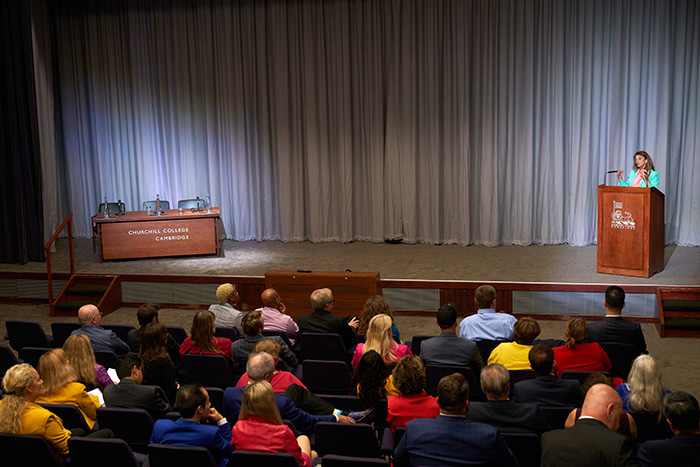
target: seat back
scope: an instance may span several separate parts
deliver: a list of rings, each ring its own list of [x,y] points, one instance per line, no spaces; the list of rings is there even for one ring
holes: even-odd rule
[[[320,457],[329,454],[335,454],[345,456],[376,458],[380,457],[381,453],[380,445],[373,428],[369,424],[361,423],[351,424],[320,422],[315,425],[315,447]]]
[[[187,354],[183,358],[183,365],[185,369],[186,376],[189,381],[196,381],[200,382],[205,386],[211,386],[223,388],[236,385],[237,380],[232,373],[227,361],[223,355]]]
[[[16,466],[35,465],[45,467],[61,467],[62,464],[53,448],[47,440],[41,436],[31,435],[19,435],[0,433],[0,451],[2,454],[2,464],[8,466]]]
[[[96,362],[106,368],[116,368],[116,364],[118,359],[117,353],[110,351],[94,351]]]
[[[594,374],[602,374],[606,376],[611,376],[610,372],[596,371],[578,371],[566,370],[561,373],[560,379],[574,379],[578,380],[581,385],[589,375]]]
[[[483,362],[487,362],[490,355],[493,350],[499,345],[504,342],[511,342],[508,341],[484,340],[476,341],[477,345],[479,348],[480,353]]]
[[[39,322],[15,320],[6,320],[5,323],[11,347],[17,351],[24,347],[40,347],[49,348],[53,347],[53,341],[52,337],[46,334]]]
[[[39,405],[45,408],[61,418],[63,422],[63,426],[67,429],[79,428],[84,430],[86,434],[92,430],[88,425],[82,413],[76,405],[68,404],[50,404],[40,403]]]
[[[630,370],[633,361],[638,355],[638,351],[636,346],[632,344],[605,342],[599,343],[610,359],[612,366],[611,373],[613,377],[617,377],[626,380]]]
[[[22,363],[15,355],[9,347],[4,345],[0,345],[0,382],[6,371],[13,366]]]
[[[213,406],[219,413],[223,413],[223,407],[224,389],[217,387],[206,387],[209,397],[212,408]]]
[[[124,440],[134,451],[145,453],[152,433],[154,422],[150,414],[145,409],[106,407],[101,407],[97,409],[97,417],[99,428],[110,428],[114,433],[116,438]]]
[[[147,211],[150,206],[151,211],[155,211],[156,207],[156,203],[155,199],[150,201],[144,201],[143,204],[143,211]],[[162,210],[170,209],[170,205],[169,201],[165,200],[161,200],[160,202]]]
[[[293,346],[286,333],[287,332],[276,330],[263,330],[261,334],[264,336],[269,337],[279,336],[287,345],[291,350]]]
[[[207,448],[198,446],[175,446],[160,444],[148,444],[148,450],[149,467],[171,467],[180,465],[185,466],[210,467],[218,467],[218,463]]]
[[[205,208],[205,200],[198,197],[195,199],[184,199],[178,201],[178,209],[182,208],[183,209],[192,209],[192,208],[196,209]]]
[[[36,369],[38,365],[38,361],[43,354],[53,349],[50,348],[42,347],[24,347],[18,351],[19,358],[25,362],[31,365]]]
[[[542,413],[547,420],[549,426],[553,429],[562,429],[565,427],[565,423],[571,411],[575,409],[575,407],[547,406],[539,406]]]
[[[77,437],[73,436],[68,441],[70,456],[70,465],[73,467],[94,467],[97,459],[103,459],[108,460],[108,464],[123,467],[140,467],[130,447],[124,440],[116,438],[112,439],[106,438],[93,438]]]
[[[318,393],[317,396],[326,401],[330,403],[335,407],[342,410],[355,411],[362,411],[363,407],[358,397],[354,395],[344,395],[322,394]]]
[[[231,341],[235,341],[239,339],[239,335],[236,329],[230,328],[216,327],[215,333],[215,337],[227,338],[231,340]]]
[[[78,329],[81,327],[80,323],[72,322],[52,322],[51,325],[52,334],[54,341],[54,345],[57,347],[62,347],[65,342],[74,330]]]
[[[127,342],[127,338],[128,332],[136,328],[132,325],[110,324],[103,324],[100,326],[105,329],[113,331],[122,341]]]
[[[298,467],[299,465],[293,454],[285,452],[281,453],[273,452],[253,451],[237,450],[232,453],[230,465],[238,467]]]
[[[469,385],[470,391],[470,400],[473,400],[482,394],[480,385],[476,380],[473,372],[471,368],[467,366],[443,365],[430,364],[426,366],[426,392],[431,395],[437,396],[437,389],[440,379],[454,373],[459,373],[465,376]]]
[[[122,202],[108,202],[108,206],[110,213],[123,212],[125,212],[125,204]],[[103,202],[99,204],[98,210],[99,214],[104,212],[104,204]]]
[[[533,379],[538,375],[534,370],[530,369],[522,369],[520,370],[509,370],[510,380],[510,397],[512,397],[514,387],[517,382],[526,380]]]
[[[302,376],[302,381],[309,390],[314,393],[339,394],[348,394],[351,386],[351,374],[348,365],[343,361],[313,360],[305,360],[303,363]]]
[[[346,456],[341,456],[333,454],[329,454],[323,457],[322,462],[323,467],[350,467],[373,466],[389,466],[389,463],[383,459],[377,459]]]
[[[541,449],[539,436],[533,433],[502,433],[503,438],[511,451],[518,460],[521,467],[540,467]]]
[[[179,326],[167,326],[168,333],[174,338],[177,343],[181,345],[185,341],[188,336],[187,331],[183,327]]]
[[[314,333],[308,332],[302,334],[300,338],[301,356],[302,360],[310,359],[323,360],[334,360],[345,361],[349,359],[345,346],[340,335],[333,333]]]
[[[412,353],[416,356],[420,356],[421,345],[423,341],[437,336],[431,335],[414,335],[411,341],[411,349]]]
[[[637,442],[642,443],[651,440],[658,440],[672,437],[673,434],[665,418],[659,416],[659,412],[646,412],[630,411],[629,413],[634,418],[637,429]]]

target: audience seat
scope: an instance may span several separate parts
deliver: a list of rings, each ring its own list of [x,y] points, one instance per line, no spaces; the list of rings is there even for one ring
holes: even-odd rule
[[[96,362],[106,368],[116,368],[116,364],[118,359],[117,353],[110,351],[94,351]]]
[[[385,428],[382,437],[381,446],[382,456],[393,456],[394,452],[405,432],[405,427],[396,428],[393,433],[389,427]]]
[[[411,350],[414,356],[420,356],[421,345],[423,341],[437,336],[431,335],[414,335],[411,341]]]
[[[141,466],[129,445],[122,439],[71,437],[68,441],[70,456],[70,467],[93,467],[101,463],[122,467],[139,467]]]
[[[520,467],[540,467],[541,450],[540,439],[536,434],[530,433],[510,433],[504,432],[502,435],[511,451],[519,461]]]
[[[514,387],[517,382],[526,380],[533,379],[538,375],[534,370],[530,369],[522,369],[520,370],[509,370],[510,380],[510,397],[512,397]]]
[[[326,401],[332,404],[336,408],[343,410],[356,411],[362,411],[363,409],[362,405],[358,397],[353,395],[344,395],[324,394],[318,393],[317,396]]]
[[[183,358],[183,364],[188,381],[201,383],[205,386],[211,386],[223,388],[236,385],[238,378],[235,378],[225,357],[221,355],[189,354],[185,354]]]
[[[237,341],[240,337],[236,329],[232,328],[216,327],[215,333],[215,337],[224,338],[230,339],[232,341]]]
[[[100,325],[105,329],[113,331],[120,339],[126,343],[128,341],[127,336],[129,331],[130,331],[136,328],[132,325],[112,324],[104,324]]]
[[[41,325],[37,322],[32,321],[10,320],[6,320],[5,323],[10,344],[13,349],[18,351],[24,347],[38,347],[51,348],[54,346],[52,336],[46,334]]]
[[[287,345],[290,349],[294,350],[293,347],[294,347],[289,339],[289,338],[286,333],[287,332],[276,330],[263,330],[262,333],[263,336],[270,337],[277,336],[281,338]]]
[[[330,454],[346,456],[377,458],[381,456],[381,447],[374,430],[371,425],[363,423],[349,424],[322,422],[318,422],[315,427],[315,449],[321,457]]]
[[[52,350],[52,348],[40,347],[24,347],[18,351],[19,358],[25,362],[31,365],[36,369],[38,366],[38,362],[41,356],[48,351]]]
[[[4,345],[0,345],[0,382],[6,370],[17,364],[23,363],[22,359],[18,359],[9,347]]]
[[[124,440],[129,445],[132,450],[145,454],[151,437],[154,423],[153,418],[145,409],[127,408],[101,407],[97,409],[97,416],[98,424],[101,429],[108,428],[112,430],[117,438]]]
[[[82,326],[76,322],[52,322],[51,325],[52,334],[54,341],[54,345],[57,347],[62,347],[65,342],[74,330],[78,329]]]
[[[580,384],[584,384],[583,383],[590,374],[602,374],[606,376],[611,376],[611,372],[597,371],[578,371],[566,370],[561,373],[560,379],[574,379],[578,380]]]
[[[566,420],[571,412],[575,407],[547,406],[540,406],[540,410],[545,417],[551,429],[564,429]]]
[[[628,344],[608,342],[601,342],[599,344],[609,357],[612,364],[611,376],[620,378],[626,381],[634,359],[638,356],[638,351],[636,346],[632,344]]]
[[[205,387],[208,393],[211,404],[211,406],[215,408],[219,413],[223,414],[223,407],[224,389],[217,387]]]
[[[40,403],[39,405],[54,413],[56,415],[63,421],[63,426],[67,429],[71,429],[78,428],[82,429],[87,433],[92,431],[88,425],[81,411],[76,405],[68,404],[50,404]]]
[[[62,464],[50,443],[44,437],[33,435],[17,435],[0,433],[0,450],[3,465],[12,466],[25,466],[34,465],[44,467],[62,467]]]
[[[637,428],[637,443],[642,443],[646,441],[653,440],[667,439],[673,436],[673,434],[665,418],[659,417],[659,413],[655,412],[649,412],[629,411],[629,413],[634,418]]]
[[[159,444],[148,444],[148,453],[149,467],[195,466],[200,467],[219,467],[214,457],[208,449],[204,447],[186,446],[175,446]]]
[[[229,465],[237,467],[298,467],[299,465],[294,455],[290,453],[284,452],[283,453],[255,451],[236,450],[232,453]]]
[[[309,390],[314,393],[339,394],[348,394],[351,388],[351,375],[350,370],[345,362],[341,361],[313,360],[305,360],[303,364],[302,381]]]
[[[383,459],[377,459],[336,455],[330,454],[323,457],[321,461],[323,467],[347,467],[378,466],[389,466],[389,463]]]
[[[185,341],[188,336],[187,331],[183,327],[179,326],[167,326],[167,330],[169,334],[173,337],[176,342],[181,345]]]
[[[459,373],[465,376],[469,385],[470,391],[469,400],[483,400],[483,394],[479,382],[477,381],[471,368],[467,366],[439,365],[430,364],[426,366],[426,392],[431,395],[437,396],[437,387],[439,382],[442,377],[455,373]]]
[[[510,341],[504,341],[486,340],[476,341],[479,348],[480,354],[485,365],[486,364],[491,353],[497,346],[504,342],[512,342]]]
[[[352,358],[352,354],[348,353],[340,335],[332,333],[312,333],[308,332],[301,335],[300,339],[301,357],[302,361],[307,359],[344,361],[349,363]]]

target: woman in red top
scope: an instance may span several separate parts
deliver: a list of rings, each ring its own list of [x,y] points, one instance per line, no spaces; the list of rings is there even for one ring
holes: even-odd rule
[[[588,325],[582,318],[574,318],[568,322],[565,332],[566,341],[566,345],[554,348],[554,355],[556,375],[560,377],[562,372],[567,370],[578,371],[608,371],[613,367],[608,356],[598,343],[585,343],[583,342],[587,335]]]
[[[396,428],[405,427],[408,421],[418,418],[433,418],[438,416],[440,411],[435,398],[425,393],[424,388],[426,380],[425,368],[420,357],[405,356],[398,363],[393,372],[393,382],[401,395],[388,397],[388,410],[387,421],[393,432]]]
[[[288,386],[292,384],[296,384],[306,389],[306,387],[298,378],[288,371],[274,370],[271,382],[274,393],[284,393]],[[262,352],[266,352],[272,356],[276,367],[280,360],[280,344],[270,339],[266,339],[259,342],[254,348],[250,356]],[[249,381],[248,376],[246,371],[240,378],[236,386],[243,387],[247,385]]]
[[[243,450],[277,452],[287,452],[293,454],[301,467],[310,467],[317,456],[316,452],[311,450],[309,438],[303,434],[295,439],[291,429],[283,423],[275,399],[272,387],[266,380],[246,385],[244,390],[239,418],[232,430],[232,439],[231,444],[235,450]]]
[[[185,339],[181,345],[179,351],[182,358],[186,354],[206,354],[223,355],[227,361],[231,366],[231,355],[232,343],[230,339],[226,338],[219,338],[214,336],[215,330],[215,316],[210,310],[203,310],[196,313],[193,319],[191,330],[191,335]]]

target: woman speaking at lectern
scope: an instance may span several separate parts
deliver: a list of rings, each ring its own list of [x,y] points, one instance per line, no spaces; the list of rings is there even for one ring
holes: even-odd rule
[[[618,180],[618,186],[645,187],[658,187],[659,174],[654,169],[654,165],[652,160],[648,153],[644,151],[637,151],[634,156],[634,161],[633,168],[630,172],[626,182],[623,178],[623,170],[619,170],[617,174]]]

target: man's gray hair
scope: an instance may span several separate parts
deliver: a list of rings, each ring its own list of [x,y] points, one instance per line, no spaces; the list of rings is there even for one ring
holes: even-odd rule
[[[495,363],[487,366],[481,371],[481,383],[482,389],[486,394],[498,399],[508,395],[509,391],[508,385],[510,381],[510,377],[508,369],[501,364]]]
[[[268,352],[261,352],[251,356],[248,361],[246,367],[249,381],[256,382],[264,380],[266,375],[274,373],[275,365],[273,357]]]
[[[331,302],[332,298],[332,293],[331,289],[327,288],[323,288],[321,289],[317,289],[312,292],[310,299],[311,306],[313,310],[323,310],[327,304]]]

